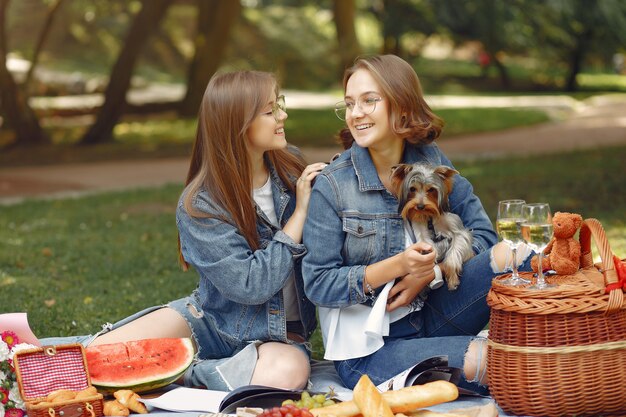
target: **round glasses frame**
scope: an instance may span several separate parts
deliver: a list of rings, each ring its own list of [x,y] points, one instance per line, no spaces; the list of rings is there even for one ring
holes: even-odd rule
[[[272,105],[272,109],[271,107],[272,114],[276,121],[279,122],[280,120],[280,112],[281,110],[286,113],[285,95],[281,95],[276,98],[276,100]]]
[[[368,115],[374,112],[376,108],[376,104],[384,99],[381,97],[366,97],[364,98],[359,98],[356,103],[346,103],[345,101],[341,101],[335,104],[335,108],[334,110],[336,115],[340,120],[345,121],[346,119],[346,114],[348,111],[352,112],[357,105],[361,111],[364,115]]]

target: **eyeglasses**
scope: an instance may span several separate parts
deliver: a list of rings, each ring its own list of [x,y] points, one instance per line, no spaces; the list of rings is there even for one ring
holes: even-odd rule
[[[272,104],[272,108],[271,110],[272,114],[277,122],[279,122],[281,116],[280,112],[281,110],[286,113],[286,110],[285,99],[284,95],[279,95],[276,99],[275,103]]]
[[[345,121],[347,111],[352,112],[357,105],[361,111],[364,115],[368,115],[374,112],[376,108],[376,103],[381,101],[384,99],[381,97],[373,97],[362,97],[358,99],[356,103],[350,100],[346,101],[341,101],[335,104],[335,114],[340,120]]]

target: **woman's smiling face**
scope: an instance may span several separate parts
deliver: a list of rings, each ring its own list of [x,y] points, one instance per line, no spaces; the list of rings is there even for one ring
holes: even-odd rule
[[[260,114],[257,115],[250,125],[248,131],[249,145],[252,152],[263,154],[265,151],[285,148],[287,145],[284,128],[284,123],[288,116],[286,112],[280,108],[276,108],[276,98],[273,94],[272,97],[262,109]]]
[[[349,79],[346,84],[345,101],[351,109],[346,112],[346,123],[355,141],[359,146],[369,148],[379,148],[388,146],[390,143],[399,139],[392,130],[389,119],[389,107],[388,102],[385,98],[379,85],[368,70],[359,68]],[[370,114],[365,114],[362,103],[371,102],[375,100],[374,110]]]

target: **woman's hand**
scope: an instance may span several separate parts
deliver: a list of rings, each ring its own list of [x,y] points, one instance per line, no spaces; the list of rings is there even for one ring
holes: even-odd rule
[[[322,162],[307,165],[296,182],[296,206],[295,211],[300,212],[305,215],[307,210],[312,186],[312,182],[315,178],[327,164]]]
[[[413,274],[409,274],[397,280],[396,281],[390,290],[387,302],[387,311],[392,311],[400,307],[410,304],[434,277],[434,270],[431,276],[420,276]]]
[[[283,228],[283,232],[284,232],[293,239],[296,243],[300,243],[302,239],[302,232],[308,208],[309,201],[311,193],[312,181],[321,171],[328,164],[324,163],[314,163],[313,164],[306,166],[296,183],[296,206],[292,215]]]
[[[425,275],[432,272],[434,278],[434,270],[433,270],[436,258],[436,254],[434,248],[430,245],[424,242],[419,242],[408,247],[402,254],[402,258],[405,270],[406,273],[421,276]]]
[[[402,253],[403,262],[408,273],[404,276],[396,281],[389,293],[387,310],[392,311],[399,307],[407,305],[412,302],[425,286],[433,280],[435,276],[434,269],[436,254],[432,247],[424,242],[420,242],[409,247]]]

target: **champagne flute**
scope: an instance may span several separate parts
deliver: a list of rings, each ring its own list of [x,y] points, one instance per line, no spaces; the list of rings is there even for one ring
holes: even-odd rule
[[[538,255],[538,265],[537,280],[535,284],[528,289],[534,289],[541,290],[556,287],[556,284],[548,284],[545,280],[542,267],[543,251],[552,238],[553,234],[552,217],[549,204],[545,203],[536,203],[532,204],[527,204],[523,206],[523,213],[524,221],[521,228],[523,238]]]
[[[527,203],[523,200],[515,199],[517,200],[503,200],[498,203],[498,209],[496,225],[497,232],[499,236],[509,247],[512,253],[512,276],[500,282],[505,285],[518,286],[531,283],[530,281],[521,277],[518,273],[517,258],[517,249],[523,241],[521,230],[521,226],[523,219],[522,207]]]

